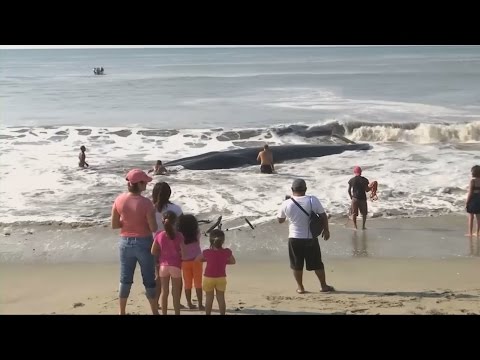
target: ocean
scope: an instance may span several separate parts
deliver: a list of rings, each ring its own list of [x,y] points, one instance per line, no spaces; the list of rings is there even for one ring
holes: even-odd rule
[[[172,200],[204,220],[223,215],[225,220],[249,218],[255,226],[273,219],[294,178],[301,177],[307,181],[308,193],[317,195],[331,216],[346,216],[349,203],[347,184],[355,165],[361,165],[368,180],[379,182],[378,201],[370,202],[370,217],[421,217],[463,212],[471,166],[480,163],[480,46],[448,46],[420,47],[390,46],[385,47],[117,49],[25,50],[0,50],[0,224],[53,222],[103,224],[108,222],[114,197],[126,189],[125,171],[134,167],[150,169],[158,158],[164,162],[207,152],[254,146],[321,143],[323,138],[302,136],[298,129],[325,126],[356,142],[371,144],[371,150],[345,152],[341,154],[277,164],[277,175],[261,175],[257,166],[225,170],[193,171],[182,169],[170,176],[156,176],[155,181],[166,180],[173,188]],[[89,169],[77,168],[80,145],[86,146]],[[104,67],[106,76],[94,76],[93,67]],[[149,184],[147,196],[154,187]]]

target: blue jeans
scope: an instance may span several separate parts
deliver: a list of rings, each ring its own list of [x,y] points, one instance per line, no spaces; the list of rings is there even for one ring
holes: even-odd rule
[[[155,298],[156,285],[155,276],[155,266],[154,257],[151,253],[151,249],[153,241],[153,236],[148,236],[146,237],[121,237],[119,245],[121,270],[120,271],[120,279],[119,298],[128,298],[133,282],[137,260],[140,265],[142,276],[147,298],[151,299]]]

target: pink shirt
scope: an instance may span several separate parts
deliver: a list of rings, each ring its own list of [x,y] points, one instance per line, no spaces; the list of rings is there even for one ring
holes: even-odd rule
[[[223,249],[207,249],[203,251],[203,256],[206,261],[206,266],[204,276],[213,278],[226,277],[226,266],[229,259],[232,255],[232,251],[227,248]]]
[[[115,200],[113,206],[120,215],[120,219],[122,223],[120,236],[137,237],[142,237],[151,236],[151,232],[148,224],[147,217],[148,213],[153,213],[154,207],[150,200],[140,195],[132,195],[128,193],[122,193]]]
[[[173,266],[181,268],[181,264],[182,260],[181,255],[181,250],[180,246],[184,239],[183,235],[179,232],[177,232],[174,239],[172,240],[165,231],[156,233],[154,241],[157,242],[160,248],[160,253],[159,266]]]
[[[184,253],[182,259],[184,261],[190,261],[195,260],[196,257],[202,253],[200,245],[200,234],[198,234],[197,237],[197,241],[187,244],[184,243]]]

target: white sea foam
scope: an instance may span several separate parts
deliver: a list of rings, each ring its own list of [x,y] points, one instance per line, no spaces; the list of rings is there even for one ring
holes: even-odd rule
[[[332,215],[345,215],[348,207],[347,183],[354,165],[362,165],[366,177],[379,182],[379,201],[370,203],[371,214],[387,216],[418,216],[462,211],[470,167],[480,161],[478,145],[480,124],[476,123],[445,125],[420,124],[409,131],[399,127],[355,125],[353,131],[344,133],[359,142],[370,142],[373,148],[367,151],[345,152],[341,154],[280,164],[276,166],[278,175],[270,176],[259,174],[257,166],[225,170],[197,171],[182,170],[168,177],[156,177],[156,181],[167,180],[173,188],[172,198],[183,206],[185,211],[208,217],[223,214],[226,220],[248,216],[257,223],[274,218],[278,207],[296,176],[307,179],[309,192],[318,196]],[[33,221],[100,222],[108,219],[112,202],[116,195],[125,189],[125,169],[136,167],[147,169],[158,159],[167,161],[212,151],[219,151],[267,142],[279,145],[317,142],[316,138],[306,138],[296,133],[280,135],[273,129],[238,129],[229,133],[223,130],[182,130],[177,133],[137,128],[82,128],[63,126],[54,128],[9,128],[0,130],[0,167],[0,194],[3,206],[0,210],[1,222]],[[79,145],[87,146],[87,159],[92,169],[81,170],[77,168]]]

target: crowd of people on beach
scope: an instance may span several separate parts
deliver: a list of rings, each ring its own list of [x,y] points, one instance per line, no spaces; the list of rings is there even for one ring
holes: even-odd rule
[[[202,250],[200,244],[200,233],[198,221],[193,214],[185,214],[180,206],[170,201],[172,190],[166,181],[155,183],[150,200],[142,195],[153,178],[140,169],[133,169],[126,174],[127,192],[121,194],[115,199],[112,209],[111,224],[113,229],[120,229],[120,264],[119,313],[124,316],[137,262],[140,266],[147,297],[153,314],[167,314],[168,296],[172,294],[174,313],[178,316],[182,308],[181,297],[183,289],[188,309],[204,311],[209,316],[212,312],[213,302],[216,297],[220,314],[226,314],[225,292],[227,285],[226,266],[237,263],[231,249],[224,247],[225,234],[220,228],[209,231],[210,248]],[[295,179],[291,185],[292,195],[286,197],[277,213],[278,223],[289,222],[288,250],[291,268],[297,285],[297,293],[302,294],[306,292],[303,283],[303,270],[313,271],[319,280],[322,293],[335,291],[334,287],[327,284],[318,237],[329,240],[330,236],[327,216],[324,207],[316,196],[306,195],[307,185],[303,179]],[[368,212],[367,195],[370,191],[370,199],[376,200],[377,183],[362,176],[362,169],[356,165],[353,169],[354,176],[348,181],[348,194],[351,200],[350,213],[355,230],[357,227],[357,215],[362,214],[362,230],[366,229],[365,225]],[[474,166],[471,170],[471,178],[465,206],[469,216],[467,235],[473,236],[473,220],[477,218],[477,236],[480,236],[480,166]],[[274,174],[273,154],[266,144],[256,159],[260,162],[260,173]],[[166,175],[169,171],[158,160],[153,169],[147,172],[156,175]],[[79,157],[81,167],[88,166],[83,145]],[[198,305],[194,305],[191,297],[194,287]],[[205,305],[202,299],[205,292]]]

